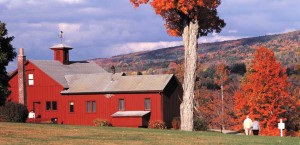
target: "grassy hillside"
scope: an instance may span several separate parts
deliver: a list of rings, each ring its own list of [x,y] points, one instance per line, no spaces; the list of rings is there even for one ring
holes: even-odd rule
[[[262,36],[250,38],[245,38],[237,40],[228,41],[211,43],[199,44],[198,54],[199,60],[204,68],[214,64],[224,61],[229,65],[240,62],[244,62],[248,63],[252,58],[253,54],[258,46],[264,46],[273,49],[278,59],[286,66],[290,66],[300,62],[300,31],[296,31],[288,33],[274,35]],[[174,69],[175,65],[181,62],[183,58],[183,46],[178,46],[176,47],[164,48],[152,51],[148,51],[116,56],[109,58],[97,58],[92,60],[108,70],[113,65],[116,67],[117,71],[128,72],[135,72],[139,71],[145,73],[163,73],[171,69]]]
[[[129,144],[133,145],[138,144],[201,144],[220,144],[224,145],[247,144],[268,144],[272,145],[276,144],[289,145],[300,145],[300,138],[284,137],[270,137],[256,136],[234,135],[224,134],[213,132],[188,132],[169,130],[140,129],[132,128],[103,127],[78,126],[66,125],[41,124],[7,123],[0,122],[0,144],[65,144],[103,144],[101,145],[110,144]]]

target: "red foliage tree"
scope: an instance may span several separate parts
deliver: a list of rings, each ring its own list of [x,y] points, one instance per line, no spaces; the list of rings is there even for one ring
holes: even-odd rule
[[[150,3],[154,9],[156,13],[161,16],[166,21],[165,26],[169,35],[174,36],[182,36],[185,49],[184,82],[184,92],[183,99],[182,103],[180,107],[181,113],[181,130],[192,131],[193,129],[193,125],[194,91],[196,76],[195,78],[196,73],[197,53],[198,43],[197,41],[199,36],[205,36],[209,33],[214,32],[220,32],[225,25],[224,21],[218,17],[216,8],[221,4],[221,0],[152,0]],[[137,7],[141,4],[146,4],[151,0],[129,0],[135,5],[133,6]]]
[[[267,135],[278,135],[279,131],[277,125],[279,118],[283,117],[285,110],[291,105],[290,98],[291,100],[288,90],[289,85],[287,81],[288,80],[285,68],[283,68],[279,62],[277,62],[273,51],[269,49],[263,47],[259,47],[251,63],[251,68],[247,72],[245,79],[242,83],[240,91],[235,94],[235,111],[237,120],[241,125],[246,115],[250,115],[251,118],[258,118],[260,122],[261,130],[262,134]],[[240,125],[239,128],[243,128]]]

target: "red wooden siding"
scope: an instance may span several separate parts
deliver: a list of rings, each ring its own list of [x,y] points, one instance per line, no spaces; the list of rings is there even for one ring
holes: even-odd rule
[[[29,111],[33,110],[35,104],[35,109],[37,109],[36,116],[38,117],[42,117],[38,120],[48,121],[52,118],[61,118],[61,114],[59,113],[60,109],[64,106],[61,106],[61,96],[59,92],[64,89],[63,88],[63,87],[59,85],[59,84],[49,77],[42,71],[30,62],[26,64],[26,70],[25,74],[26,78],[27,100],[27,106]],[[17,84],[18,82],[17,75],[15,75],[10,79],[9,83],[11,87],[10,89],[13,93],[8,97],[14,101],[18,102],[18,91],[14,91],[14,90],[18,90],[18,86]],[[46,101],[57,101],[58,109],[57,111],[46,111]],[[29,85],[28,82],[28,74],[33,74],[34,85]],[[39,102],[40,104],[37,103]]]
[[[112,124],[115,126],[131,127],[137,127],[142,126],[142,121],[143,121],[142,117],[116,117],[112,120]]]
[[[109,120],[113,126],[125,126],[138,127],[146,120],[141,117],[119,117],[112,118],[111,115],[118,111],[119,111],[118,106],[119,99],[124,99],[125,103],[125,111],[145,111],[145,99],[149,98],[151,103],[150,110],[150,121],[161,120],[166,122],[169,128],[173,117],[179,116],[179,107],[180,101],[178,97],[178,93],[181,93],[177,86],[172,85],[173,81],[168,86],[165,94],[161,93],[143,93],[121,94],[112,94],[111,96],[103,94],[96,94],[76,95],[72,94],[64,95],[60,93],[64,88],[29,61],[26,65],[26,73],[27,103],[28,111],[35,110],[36,116],[36,121],[49,121],[54,118],[57,118],[57,123],[62,124],[87,125],[93,125],[93,120],[97,118]],[[8,99],[18,103],[18,82],[17,75],[13,75],[9,82],[12,88],[9,88],[12,92]],[[86,112],[86,101],[96,101],[96,112]],[[57,101],[57,110],[46,110],[46,101]],[[28,85],[28,74],[33,74],[34,85]],[[70,112],[69,103],[74,102],[74,112]],[[173,92],[176,87],[177,91]]]
[[[10,80],[9,79],[9,83],[10,87],[8,88],[11,92],[10,96],[7,98],[7,101],[18,102],[19,102],[18,93],[18,78],[17,74],[14,74]]]
[[[53,118],[58,118],[60,123],[60,118],[62,117],[61,110],[64,107],[61,101],[61,97],[60,92],[64,88],[38,68],[36,66],[29,62],[26,66],[26,77],[27,81],[26,85],[27,89],[27,103],[28,109],[29,111],[34,109],[35,104],[36,116],[42,117],[40,119],[43,121],[50,121],[52,117]],[[56,101],[57,103],[57,110],[46,110],[46,101]],[[29,85],[28,82],[28,76],[29,74],[33,74],[34,85]]]
[[[105,94],[91,95],[66,95],[62,96],[64,105],[63,112],[64,116],[60,120],[67,124],[76,124],[89,125],[93,125],[93,120],[97,118],[109,120],[113,126],[117,126],[121,125],[120,122],[112,122],[112,118],[111,115],[118,111],[119,111],[118,104],[119,99],[124,99],[125,103],[125,111],[144,111],[145,106],[144,105],[144,98],[151,98],[151,113],[150,120],[163,120],[162,116],[161,97],[157,92],[152,94],[115,94],[109,98],[105,97]],[[86,113],[86,101],[96,101],[96,113]],[[74,113],[69,113],[69,104],[70,100],[74,102]],[[130,121],[121,120],[121,122],[130,124]]]

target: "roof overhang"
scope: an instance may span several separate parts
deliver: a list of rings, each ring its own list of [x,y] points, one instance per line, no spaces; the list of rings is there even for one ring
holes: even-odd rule
[[[59,44],[55,45],[49,48],[53,50],[65,49],[69,50],[73,49],[73,48],[67,45],[63,44]]]
[[[61,91],[61,94],[64,95],[80,95],[87,94],[85,95],[92,94],[135,94],[150,93],[161,93],[164,91],[162,90],[140,90],[136,91],[120,91],[104,92],[73,92]]]
[[[114,117],[142,117],[150,113],[150,111],[118,111],[116,112],[110,116]]]

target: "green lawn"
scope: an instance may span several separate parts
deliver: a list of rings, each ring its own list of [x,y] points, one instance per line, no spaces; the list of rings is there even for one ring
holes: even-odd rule
[[[249,144],[268,144],[273,145],[277,144],[288,145],[300,145],[300,138],[292,137],[272,137],[254,136],[234,135],[224,134],[213,132],[189,132],[169,130],[142,129],[132,128],[104,127],[78,126],[68,125],[40,124],[18,123],[6,123],[0,122],[0,144],[72,144],[134,144],[170,144],[174,145],[181,144],[209,144],[216,145],[220,144],[225,145],[231,145],[238,144],[242,145]]]

